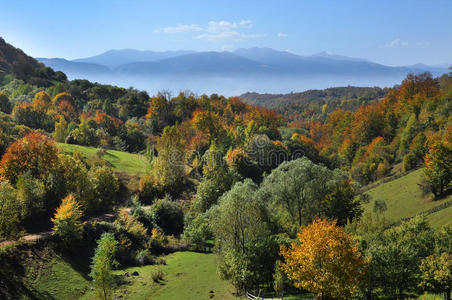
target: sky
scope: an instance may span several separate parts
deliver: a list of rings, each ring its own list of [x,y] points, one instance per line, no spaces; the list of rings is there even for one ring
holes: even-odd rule
[[[376,0],[372,1],[346,0],[309,0],[228,0],[184,1],[92,0],[63,1],[39,0],[0,0],[0,34],[5,40],[34,57],[59,57],[70,59],[93,56],[111,49],[132,49],[162,51],[171,50],[220,51],[254,47],[268,47],[279,50],[284,50],[303,55],[310,55],[323,51],[348,56],[364,58],[387,65],[407,65],[422,63],[434,65],[452,63],[452,0]]]

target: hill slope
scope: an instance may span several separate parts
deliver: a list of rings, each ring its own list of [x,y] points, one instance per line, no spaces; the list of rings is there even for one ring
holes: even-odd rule
[[[435,227],[439,227],[452,224],[452,206],[441,209],[447,203],[452,202],[452,195],[440,200],[433,201],[428,197],[424,197],[418,185],[421,181],[423,174],[423,170],[419,169],[404,176],[389,182],[384,183],[372,189],[367,192],[372,198],[369,204],[365,205],[365,211],[372,211],[375,200],[380,199],[385,200],[387,207],[385,215],[390,221],[395,222],[399,221],[404,218],[409,218],[422,213],[427,213],[427,217],[431,225]],[[440,210],[434,212],[429,211],[436,208]]]

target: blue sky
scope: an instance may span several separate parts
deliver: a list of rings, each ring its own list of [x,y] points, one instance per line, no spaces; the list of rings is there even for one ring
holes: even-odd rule
[[[175,1],[101,0],[56,1],[44,0],[35,1],[13,0],[0,0],[0,35],[9,42],[33,56],[46,57],[62,57],[70,59],[95,55],[110,49],[130,48],[156,51],[181,49],[202,51],[211,50],[219,51],[247,47],[269,47],[281,50],[286,50],[303,55],[310,55],[321,51],[350,56],[366,58],[387,65],[406,65],[420,62],[430,64],[452,63],[452,0],[365,1],[316,0],[308,1],[261,0],[251,1],[241,0]]]

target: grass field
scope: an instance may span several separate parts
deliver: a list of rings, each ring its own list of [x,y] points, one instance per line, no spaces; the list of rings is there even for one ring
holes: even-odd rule
[[[380,185],[366,192],[373,198],[368,205],[367,203],[364,208],[367,211],[372,210],[375,199],[382,199],[386,201],[387,206],[386,217],[390,220],[395,222],[403,218],[410,217],[446,202],[452,200],[452,196],[436,201],[432,201],[430,197],[423,197],[422,193],[418,185],[421,181],[423,173],[421,168],[402,177]],[[432,226],[437,227],[447,225],[452,223],[452,207],[450,207],[434,213],[427,216]]]
[[[135,154],[113,150],[107,150],[103,158],[104,159],[111,164],[115,171],[128,173],[132,175],[141,175],[145,173],[149,170],[150,166],[147,160],[143,155]],[[58,145],[62,150],[65,154],[71,154],[77,151],[81,152],[85,158],[94,157],[99,149],[98,148],[75,145],[70,144],[58,143]]]
[[[136,271],[140,274],[137,276],[122,276],[125,282],[116,288],[114,294],[117,297],[122,296],[122,299],[137,299],[174,300],[185,299],[183,300],[211,299],[211,294],[216,299],[237,299],[233,294],[234,290],[233,286],[226,281],[220,279],[216,271],[216,259],[214,254],[206,254],[191,252],[176,252],[165,257],[166,265],[152,265],[140,267],[134,267],[115,271],[115,275],[122,275],[126,272],[132,273]],[[158,270],[165,272],[164,280],[159,283],[152,282],[152,274]],[[83,298],[84,299],[92,299],[92,291]]]

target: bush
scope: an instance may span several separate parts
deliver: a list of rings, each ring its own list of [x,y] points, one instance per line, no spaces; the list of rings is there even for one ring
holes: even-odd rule
[[[116,194],[119,189],[119,182],[111,169],[107,167],[102,167],[98,168],[90,169],[89,173],[94,191],[96,199],[95,208],[109,208],[113,205]]]
[[[143,241],[145,240],[147,236],[147,232],[145,227],[138,221],[132,216],[130,216],[126,210],[122,210],[115,221],[115,223],[120,229],[124,229],[126,231],[131,235],[137,239]]]
[[[156,203],[151,206],[151,211],[153,214],[155,223],[158,227],[162,229],[165,234],[170,235],[178,235],[183,232],[184,224],[184,214],[181,207],[179,203],[172,201],[166,198],[156,202]]]
[[[154,262],[152,257],[150,251],[146,249],[142,249],[138,251],[137,250],[135,257],[136,263],[142,266],[143,265],[151,264]]]
[[[165,274],[164,272],[160,270],[157,270],[153,272],[151,276],[152,280],[156,283],[159,283],[160,281],[164,280]]]
[[[161,195],[161,188],[158,182],[154,176],[149,174],[147,174],[140,179],[139,188],[139,197],[142,202],[146,204],[152,204],[156,198],[160,197]]]

